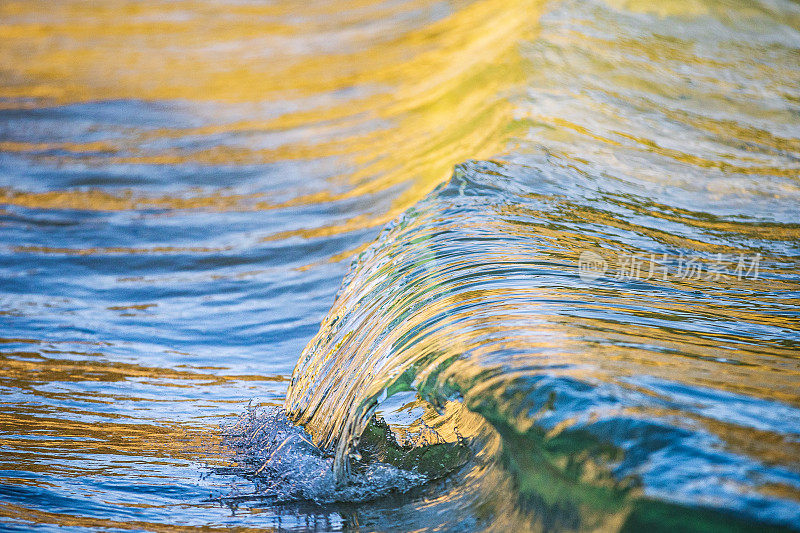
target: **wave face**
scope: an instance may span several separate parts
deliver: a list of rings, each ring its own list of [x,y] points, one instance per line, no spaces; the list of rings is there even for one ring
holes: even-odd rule
[[[726,259],[728,272],[717,282],[679,277],[681,253],[711,263],[717,250],[699,251],[690,246],[697,234],[706,231],[706,219],[698,214],[673,225],[667,243],[647,230],[665,224],[659,209],[646,212],[645,203],[625,190],[598,192],[594,181],[545,160],[524,163],[472,162],[459,166],[451,180],[385,230],[374,245],[360,255],[322,328],[298,361],[285,407],[323,449],[335,449],[340,470],[346,470],[347,456],[372,415],[393,395],[410,391],[434,407],[457,400],[496,430],[522,486],[533,492],[545,490],[539,483],[565,483],[565,497],[574,497],[582,485],[603,487],[611,501],[622,483],[634,483],[640,496],[736,511],[759,520],[789,524],[800,510],[797,438],[800,434],[800,405],[796,393],[797,331],[789,327],[796,315],[796,256],[762,256],[757,280],[735,274],[736,256]],[[587,250],[608,257],[613,253],[657,254],[668,272],[649,279],[628,279],[620,270],[592,279],[579,269],[581,253]],[[740,231],[714,232],[718,248],[757,250],[789,248],[778,230],[795,231],[792,224],[774,224],[775,240],[747,237],[754,224],[742,223]]]
[[[449,422],[440,439],[466,434],[479,442],[476,453],[508,475],[524,523],[546,529],[740,527],[719,525],[726,519],[790,527],[800,524],[800,380],[798,311],[800,246],[798,164],[798,15],[796,5],[738,7],[759,24],[748,26],[715,4],[670,4],[656,10],[635,3],[567,2],[543,17],[539,36],[522,50],[532,69],[526,97],[518,102],[517,118],[529,126],[507,155],[491,161],[470,161],[456,167],[453,178],[386,227],[375,243],[357,258],[317,336],[308,344],[295,369],[285,404],[289,417],[308,431],[316,445],[335,454],[335,472],[345,482],[362,434],[376,413],[390,421],[398,438],[412,437],[438,417]],[[473,505],[485,510],[500,481],[467,470],[456,477],[474,493]]]

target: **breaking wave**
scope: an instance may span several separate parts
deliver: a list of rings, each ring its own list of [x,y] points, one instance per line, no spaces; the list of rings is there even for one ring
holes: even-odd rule
[[[582,530],[661,520],[660,504],[702,509],[703,522],[740,519],[790,526],[800,511],[800,477],[794,467],[800,424],[800,410],[789,395],[795,377],[782,370],[795,355],[798,335],[786,326],[795,311],[767,305],[776,299],[796,297],[797,272],[788,267],[794,255],[761,254],[758,273],[737,271],[739,253],[749,258],[760,250],[787,248],[782,230],[795,233],[794,223],[773,222],[774,246],[748,236],[755,223],[730,223],[731,231],[716,231],[714,249],[699,248],[692,236],[706,227],[708,218],[698,213],[673,224],[670,235],[652,232],[668,215],[622,188],[599,195],[590,181],[551,161],[530,159],[527,163],[469,162],[459,166],[452,179],[384,230],[378,240],[356,260],[322,328],[299,359],[286,400],[287,415],[308,432],[304,438],[281,417],[268,422],[270,444],[257,446],[279,465],[276,470],[282,497],[358,500],[409,489],[458,469],[468,456],[451,450],[468,449],[471,457],[484,456],[510,478],[526,523],[544,523],[560,515],[559,525]],[[658,256],[660,275],[635,278],[614,265],[614,255]],[[439,461],[439,473],[421,455],[409,461],[407,454],[433,445],[446,446],[462,460]],[[612,268],[598,277],[586,276],[579,259],[588,250],[605,258]],[[716,264],[715,279],[681,273],[681,262],[688,256],[701,265]],[[388,439],[400,453],[365,459],[361,450]],[[281,464],[298,453],[309,455],[309,462],[283,469]],[[498,487],[472,482],[470,491],[491,495]],[[697,516],[683,509],[677,519],[682,526],[696,523]],[[306,472],[309,464],[313,484],[292,472]],[[392,428],[376,437],[375,424]],[[455,479],[469,478],[467,466]]]

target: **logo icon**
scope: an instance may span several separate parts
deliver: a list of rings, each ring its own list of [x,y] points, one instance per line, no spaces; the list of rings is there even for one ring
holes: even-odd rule
[[[607,261],[603,257],[596,253],[591,251],[583,251],[579,257],[579,275],[581,279],[586,282],[594,281],[605,274],[608,268]]]

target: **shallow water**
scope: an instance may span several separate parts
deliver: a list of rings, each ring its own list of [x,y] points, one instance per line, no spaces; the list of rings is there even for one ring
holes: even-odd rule
[[[0,522],[5,529],[43,528],[169,530],[179,527],[396,530],[533,528],[559,530],[713,527],[795,527],[800,521],[800,224],[800,10],[796,3],[591,1],[354,2],[111,2],[100,7],[81,2],[4,2],[0,7],[0,316],[3,418],[0,454]],[[389,442],[367,422],[375,412],[388,422],[398,443]],[[287,425],[280,406],[309,433]]]

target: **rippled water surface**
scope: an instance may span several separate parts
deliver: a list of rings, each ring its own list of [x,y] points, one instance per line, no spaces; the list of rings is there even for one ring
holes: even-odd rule
[[[800,5],[789,1],[497,1],[283,2],[34,0],[0,2],[0,443],[0,529],[151,530],[214,528],[321,530],[719,530],[800,527]]]

